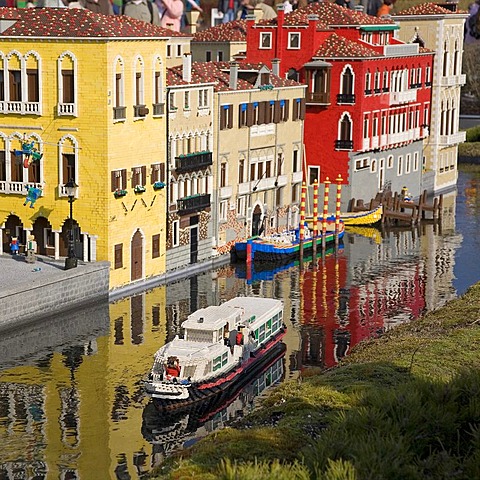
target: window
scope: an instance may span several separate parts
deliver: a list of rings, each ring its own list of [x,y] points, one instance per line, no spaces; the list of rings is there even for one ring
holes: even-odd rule
[[[371,168],[370,166],[371,173],[376,173],[377,169],[377,162],[374,158],[371,163]]]
[[[115,269],[122,268],[123,266],[123,244],[116,244],[114,247],[114,267]]]
[[[209,103],[208,94],[208,90],[206,89],[200,89],[198,92],[198,107],[200,108],[204,108],[208,107]]]
[[[115,66],[114,89],[113,97],[114,99],[114,108],[113,108],[115,120],[125,120],[126,114],[124,84],[123,65],[122,61],[118,59]]]
[[[398,159],[398,166],[397,175],[400,176],[402,175],[403,169],[403,156],[399,156]]]
[[[313,185],[315,181],[319,182],[319,177],[320,167],[316,166],[308,166],[308,183],[309,185]]]
[[[275,105],[275,101],[273,100],[268,101],[270,102],[266,102],[265,109],[265,123],[268,124],[273,123],[274,121]]]
[[[182,46],[180,43],[178,46],[177,44],[176,52],[176,56],[178,57],[182,57]]]
[[[413,170],[416,171],[418,171],[419,165],[419,152],[414,152]]]
[[[206,51],[206,55],[205,59],[207,63],[208,62],[212,61],[212,52],[210,51]]]
[[[217,61],[223,61],[223,51],[217,51]]]
[[[406,154],[405,163],[405,174],[409,174],[411,170],[411,154]]]
[[[179,220],[176,220],[172,222],[172,247],[177,247],[179,244]]]
[[[448,43],[446,42],[444,43],[443,56],[443,71],[442,73],[444,77],[448,75],[449,68],[448,55]]]
[[[388,77],[389,79],[388,71],[385,69],[383,73],[383,92],[388,92],[389,88],[388,83]]]
[[[166,48],[166,54],[167,58],[171,58],[172,56],[172,47],[171,45],[167,45]]]
[[[226,161],[222,161],[220,167],[220,186],[221,188],[226,186],[227,184],[227,163]]]
[[[351,120],[348,114],[346,112],[342,117],[339,123],[339,128],[338,133],[339,137],[335,144],[335,148],[338,149],[351,150],[353,147],[353,141],[351,140],[352,124]]]
[[[163,163],[159,163],[155,164],[151,164],[151,184],[153,184],[157,182],[161,182],[165,183],[165,164]]]
[[[293,172],[297,172],[301,171],[301,166],[299,158],[299,150],[293,150],[293,157],[292,162],[293,168]]]
[[[369,72],[367,72],[365,76],[365,94],[368,95],[372,94],[371,79],[371,73]]]
[[[299,202],[300,198],[300,194],[301,184],[296,184],[292,185],[292,200],[291,198],[292,203],[296,203]]]
[[[365,116],[363,124],[363,137],[364,139],[368,139],[369,137],[369,121],[368,117]]]
[[[61,70],[62,82],[62,103],[68,104],[69,103],[74,103],[75,101],[74,78],[74,74],[73,70]]]
[[[131,173],[132,174],[131,181],[132,188],[134,188],[138,186],[145,186],[146,182],[146,166],[142,166],[140,167],[136,167],[132,168]]]
[[[278,107],[278,119],[275,120],[276,123],[284,122],[288,121],[288,112],[289,100],[279,100],[281,101],[277,101]]]
[[[369,163],[369,158],[367,157],[368,158],[357,159],[355,162],[355,168],[357,171],[369,168],[370,164]]]
[[[126,169],[121,169],[123,170],[115,170],[111,172],[111,191],[114,192],[117,190],[122,190],[126,188],[127,178],[127,173]]]
[[[272,33],[270,32],[264,32],[260,34],[260,49],[271,49],[272,47]]]
[[[429,66],[426,67],[425,76],[425,85],[427,86],[431,86],[431,67]]]
[[[22,84],[21,83],[21,70],[9,70],[9,75],[10,97],[10,101],[16,101],[20,102],[22,100],[21,93]]]
[[[160,257],[160,234],[156,234],[152,236],[152,258],[156,258]]]
[[[288,38],[288,48],[291,49],[300,49],[300,33],[290,32],[289,31]]]
[[[39,85],[38,70],[34,69],[27,69],[27,97],[28,102],[39,102]]]
[[[175,101],[176,97],[174,92],[170,92],[169,95],[169,106],[171,110],[175,110],[177,109]]]
[[[62,165],[63,175],[62,179],[63,183],[67,183],[70,179],[77,180],[76,171],[75,158],[75,154],[67,153],[62,153]]]
[[[232,114],[233,110],[233,106],[231,105],[223,105],[221,106],[220,117],[220,130],[231,129],[233,126],[233,116]]]
[[[305,99],[303,98],[297,98],[299,99],[295,99],[293,106],[292,119],[293,120],[304,120],[305,118]]]
[[[227,219],[228,201],[221,201],[219,205],[219,219],[222,221],[226,221]]]
[[[186,91],[184,93],[184,108],[185,110],[189,110],[190,108],[190,92]]]
[[[238,164],[238,180],[239,184],[244,183],[245,181],[245,160],[244,158],[240,158]]]
[[[247,103],[243,103],[239,105],[239,119],[238,124],[239,128],[248,126],[247,125]]]
[[[350,67],[347,67],[343,73],[342,72],[341,81],[341,93],[345,95],[352,95],[353,93],[353,75],[352,71]]]
[[[394,158],[391,154],[387,159],[387,168],[393,168],[394,160]]]
[[[137,106],[142,105],[144,104],[143,97],[143,77],[142,72],[137,71],[135,74],[135,105]]]
[[[1,150],[0,153],[0,181],[6,181],[7,179],[6,160],[5,150]]]
[[[237,216],[239,216],[244,217],[246,213],[246,197],[244,196],[237,198]]]

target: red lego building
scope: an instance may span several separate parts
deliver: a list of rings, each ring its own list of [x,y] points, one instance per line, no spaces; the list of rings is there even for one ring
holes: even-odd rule
[[[306,156],[305,179],[310,186],[317,177],[322,184],[328,176],[331,182],[340,174],[344,180],[342,209],[347,208],[349,199],[353,198],[369,200],[385,189],[400,192],[405,185],[414,197],[421,195],[422,185],[423,138],[428,135],[430,111],[432,72],[434,53],[415,43],[406,44],[394,37],[398,26],[389,18],[380,19],[327,2],[310,4],[285,16],[280,5],[277,19],[255,23],[254,17],[247,17],[247,61],[271,63],[273,71],[308,84],[305,102],[301,101],[295,108],[306,109],[304,140]]]

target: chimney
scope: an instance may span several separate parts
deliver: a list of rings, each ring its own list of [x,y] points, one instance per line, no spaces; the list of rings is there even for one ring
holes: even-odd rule
[[[275,58],[271,60],[272,66],[272,73],[277,76],[280,76],[280,60],[279,58]]]
[[[185,13],[187,21],[187,33],[194,35],[196,33],[197,29],[197,25],[198,19],[200,15],[200,12],[196,10],[191,10],[193,11],[187,12]]]
[[[192,70],[192,60],[191,53],[185,53],[183,56],[183,72],[182,77],[183,81],[189,83],[191,82]]]
[[[277,17],[277,28],[282,28],[284,23],[284,15],[285,15],[284,11],[284,7],[283,3],[280,3],[276,5]]]
[[[237,88],[238,76],[239,64],[236,62],[230,62],[230,77],[229,86],[232,90],[236,90]]]

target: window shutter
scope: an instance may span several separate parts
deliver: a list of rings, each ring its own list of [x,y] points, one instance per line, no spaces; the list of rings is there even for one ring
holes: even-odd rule
[[[247,108],[247,126],[250,127],[253,125],[254,115],[254,110],[253,105],[252,103],[248,103]]]
[[[114,248],[114,257],[115,269],[124,267],[123,266],[123,244],[116,244]]]
[[[165,165],[166,164],[162,163],[158,166],[160,166],[160,180],[161,182],[165,182]]]
[[[284,116],[283,120],[284,122],[288,121],[289,117],[289,101],[288,99],[283,102],[285,102],[284,111]]]
[[[152,258],[158,258],[160,255],[160,235],[158,234],[152,236]]]
[[[38,74],[37,70],[29,69],[27,71],[27,77],[28,99],[29,102],[39,102]]]
[[[127,182],[127,171],[126,169],[122,169],[121,172],[121,177],[122,181],[121,188],[126,188]]]
[[[227,112],[225,108],[222,106],[220,110],[220,130],[224,130],[226,127],[226,116]]]
[[[146,166],[142,166],[141,169],[142,180],[141,182],[142,186],[145,186],[146,184]]]
[[[150,184],[154,184],[156,180],[156,175],[155,173],[159,166],[158,164],[153,164],[151,165],[150,180]]]
[[[300,102],[300,106],[299,117],[300,120],[304,120],[305,119],[306,107],[306,103],[304,98],[302,98]]]
[[[280,102],[281,101],[277,100],[274,105],[274,117],[273,119],[274,123],[280,123],[281,119],[281,111]]]
[[[117,172],[113,171],[111,173],[111,190],[113,193],[116,189],[116,173]],[[64,175],[64,180],[65,178],[65,159],[63,159]]]
[[[228,121],[227,128],[231,129],[232,127],[233,129],[233,106],[229,104],[227,112],[227,117]]]
[[[258,110],[259,108],[258,115],[258,125],[263,124],[265,123],[266,111],[267,107],[268,109],[268,102],[259,102]]]

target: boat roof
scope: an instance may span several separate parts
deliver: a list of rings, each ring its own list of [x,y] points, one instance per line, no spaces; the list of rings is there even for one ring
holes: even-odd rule
[[[210,331],[215,331],[222,327],[226,321],[234,320],[240,315],[239,322],[248,322],[252,317],[256,317],[268,312],[272,309],[282,307],[282,302],[279,300],[257,297],[236,297],[218,306],[210,306],[196,311],[190,315],[182,324],[182,328]]]
[[[171,356],[178,357],[181,363],[187,359],[197,361],[203,359],[207,361],[218,355],[222,354],[226,350],[222,343],[214,343],[210,344],[184,340],[177,337],[176,338],[159,349],[155,355],[158,360],[161,360]]]

